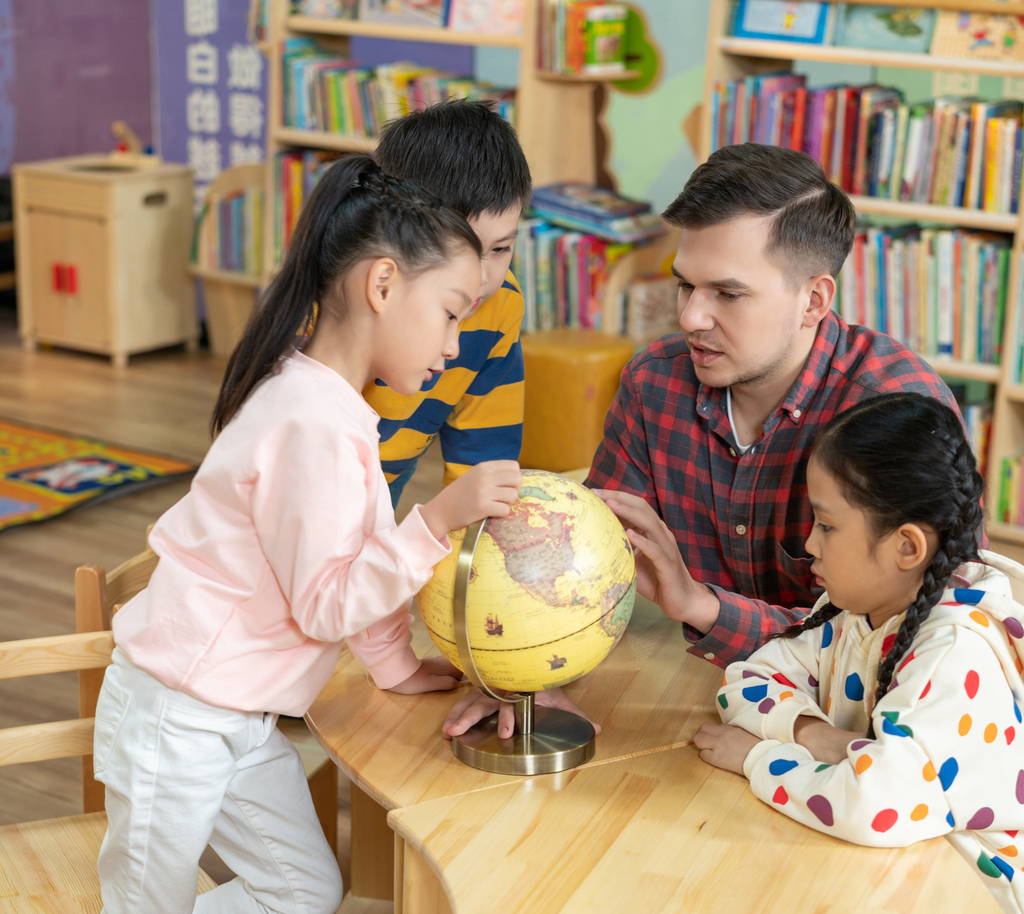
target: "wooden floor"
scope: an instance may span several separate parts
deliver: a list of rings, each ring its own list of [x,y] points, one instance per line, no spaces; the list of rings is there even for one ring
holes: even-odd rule
[[[117,371],[103,358],[62,351],[22,352],[10,317],[0,317],[0,417],[79,434],[199,462],[209,446],[208,424],[225,362],[205,354],[189,355],[180,350],[133,357],[127,370]],[[49,521],[0,533],[0,641],[43,636],[74,631],[73,570],[85,562],[96,562],[109,569],[143,549],[145,529],[188,491],[189,482],[179,480],[82,509]],[[0,768],[0,825],[81,812],[80,769],[77,758]],[[77,687],[74,673],[0,683],[0,728],[77,716]],[[415,502],[424,501],[440,488],[442,465],[435,447],[423,458],[397,512],[401,518]],[[348,883],[349,806],[347,781],[342,776],[339,794],[339,862]],[[220,882],[231,874],[210,856],[202,864]]]

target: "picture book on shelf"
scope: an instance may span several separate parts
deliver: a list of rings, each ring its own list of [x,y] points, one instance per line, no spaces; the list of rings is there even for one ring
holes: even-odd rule
[[[930,52],[933,56],[958,57],[986,60],[1007,61],[1024,61],[1024,27],[1017,17],[979,13],[969,13],[947,10],[940,10],[937,17]]]
[[[915,7],[881,6],[841,3],[837,7],[833,41],[833,45],[866,49],[924,53],[928,52],[935,22],[935,10]]]
[[[449,0],[447,26],[454,31],[515,36],[521,35],[522,30],[526,0]]]
[[[535,213],[548,221],[568,228],[590,233],[610,241],[628,243],[658,236],[665,232],[665,227],[658,215],[651,212],[651,204],[623,197],[607,189],[575,182],[562,182],[534,189],[531,207]]]
[[[444,24],[444,12],[445,0],[359,0],[359,19],[363,21],[392,25],[406,25],[436,28],[441,28]]]
[[[833,20],[835,4],[805,0],[738,0],[735,12],[733,35],[739,37],[799,42],[813,44],[828,44]]]
[[[291,9],[293,14],[307,16],[315,18],[355,20],[358,16],[359,10],[359,0],[292,0]]]

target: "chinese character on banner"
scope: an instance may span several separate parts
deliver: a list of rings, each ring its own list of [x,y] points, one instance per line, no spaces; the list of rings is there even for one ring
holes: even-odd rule
[[[203,40],[189,45],[186,50],[186,79],[191,83],[205,85],[215,85],[218,80],[218,67],[217,48],[204,38]]]
[[[259,163],[263,161],[264,155],[263,149],[261,145],[257,143],[248,143],[238,140],[232,140],[229,145],[229,161],[231,166],[253,163]]]
[[[261,137],[264,124],[263,101],[251,93],[229,93],[229,112],[228,119],[232,134],[236,137]]]
[[[188,94],[186,102],[187,110],[187,121],[188,129],[192,132],[217,133],[221,130],[220,99],[216,92],[212,89],[194,89]]]
[[[211,181],[221,172],[221,148],[219,140],[212,138],[204,138],[197,136],[188,136],[188,162],[193,167],[196,181]]]
[[[196,37],[210,34],[218,31],[218,0],[185,0],[184,6],[185,18],[185,31],[187,35]]]
[[[263,65],[263,55],[256,46],[235,43],[227,53],[229,73],[228,88],[260,90]]]

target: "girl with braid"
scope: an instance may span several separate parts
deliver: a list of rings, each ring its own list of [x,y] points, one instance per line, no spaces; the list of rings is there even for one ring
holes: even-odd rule
[[[246,328],[228,364],[213,420],[215,439],[186,496],[159,519],[149,539],[160,560],[148,587],[119,611],[112,624],[117,645],[97,704],[94,749],[95,776],[106,785],[108,828],[98,859],[104,914],[187,914],[191,912],[333,914],[342,900],[339,867],[316,818],[299,755],[275,726],[278,714],[302,716],[330,677],[345,640],[379,687],[405,694],[453,688],[462,674],[441,658],[418,659],[410,647],[408,603],[450,548],[447,533],[486,516],[506,516],[522,479],[514,460],[478,464],[397,525],[378,453],[377,416],[360,394],[376,377],[409,396],[458,355],[458,327],[479,296],[482,278],[480,242],[464,218],[409,182],[384,175],[368,156],[351,156],[331,167],[302,210],[287,258]],[[196,898],[198,860],[208,842],[239,877]],[[311,338],[301,335],[318,315]]]
[[[997,568],[1016,564],[976,549],[982,529],[982,482],[958,417],[939,401],[913,393],[896,393],[863,401],[832,419],[815,443],[806,475],[815,524],[806,544],[817,583],[826,590],[807,619],[779,634],[745,660],[729,665],[717,700],[724,725],[704,724],[694,740],[705,762],[746,775],[757,796],[784,814],[822,832],[862,845],[896,847],[944,834],[982,878],[1006,912],[1021,912],[1024,901],[1024,840],[1017,841],[1017,830],[1024,827],[1024,731],[1020,709],[1024,694],[1020,657],[1024,650],[1024,611],[1011,597],[1009,578]]]

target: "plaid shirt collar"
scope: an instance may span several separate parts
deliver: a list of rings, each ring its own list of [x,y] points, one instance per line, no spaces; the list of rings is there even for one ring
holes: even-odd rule
[[[826,382],[840,335],[840,319],[831,309],[819,325],[813,345],[803,369],[778,408],[763,423],[764,433],[770,433],[784,412],[794,424],[799,424],[800,417]],[[697,416],[712,423],[710,430],[724,438],[729,437],[730,429],[726,408],[726,394],[728,387],[714,387],[698,382],[698,390],[695,402],[695,412]]]

